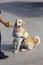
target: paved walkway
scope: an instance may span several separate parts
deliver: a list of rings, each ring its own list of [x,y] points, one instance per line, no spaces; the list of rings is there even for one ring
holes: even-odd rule
[[[32,15],[32,17],[31,16],[29,17],[29,15],[23,15],[23,13],[22,12],[25,12],[24,14],[28,11],[25,9],[26,7],[24,7],[24,9],[21,11],[20,8],[18,7],[18,9],[15,9],[14,7],[17,7],[17,4],[15,4],[15,6],[14,6],[14,4],[11,3],[12,5],[8,5],[8,3],[6,4],[5,2],[4,4],[0,4],[0,8],[2,10],[2,15],[6,21],[12,21],[13,23],[15,23],[16,18],[20,18],[23,19],[26,22],[26,26],[25,27],[27,31],[30,32],[30,33],[32,36],[35,36],[38,35],[41,38],[41,43],[39,44],[39,46],[36,47],[32,50],[31,51],[19,52],[18,54],[14,54],[12,53],[12,41],[13,41],[12,33],[13,29],[10,28],[9,30],[9,29],[3,26],[3,25],[0,23],[0,27],[2,31],[2,50],[3,50],[3,52],[10,57],[8,59],[5,59],[5,60],[0,60],[0,65],[43,65],[43,15],[40,14],[42,13],[43,10],[43,8],[41,7],[41,10],[40,10],[40,7],[39,10],[37,10],[37,6],[35,10],[30,8],[30,12],[32,12],[32,14],[34,14],[34,16]],[[18,14],[18,12],[17,12],[19,9],[20,13]],[[36,10],[38,11],[34,13],[34,12],[31,11],[35,11]],[[17,14],[15,13],[16,10]],[[39,14],[36,13],[39,12]],[[20,6],[22,8],[22,6]],[[22,17],[22,15],[24,16]],[[37,17],[36,15],[38,15]],[[27,5],[25,4],[27,6]],[[8,7],[9,6],[9,8]],[[34,8],[34,6],[33,7]],[[9,11],[10,10],[10,11]],[[26,10],[26,11],[25,11]]]

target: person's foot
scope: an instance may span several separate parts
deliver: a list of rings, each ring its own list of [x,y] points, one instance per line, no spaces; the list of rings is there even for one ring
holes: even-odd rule
[[[7,59],[9,57],[3,53],[3,52],[0,52],[0,59]]]

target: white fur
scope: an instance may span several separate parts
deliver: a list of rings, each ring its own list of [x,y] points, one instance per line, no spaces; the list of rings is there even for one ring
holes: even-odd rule
[[[18,44],[17,49],[15,52],[16,53],[18,53],[21,43],[23,39],[23,38],[20,37],[24,35],[19,31],[16,31],[14,28],[13,33],[13,35],[15,42],[13,42],[13,46],[16,42]],[[17,26],[18,26],[22,26],[22,22],[23,23],[21,19],[17,19],[17,21],[15,22]],[[23,28],[21,27],[21,31]],[[16,35],[16,36],[15,37],[15,35]]]
[[[18,32],[14,32],[13,30],[13,32],[17,37],[14,36],[14,38],[15,42],[13,42],[13,46],[16,42],[18,44],[17,49],[15,52],[16,53],[18,53],[21,43],[23,39],[22,37],[21,39],[22,33]]]

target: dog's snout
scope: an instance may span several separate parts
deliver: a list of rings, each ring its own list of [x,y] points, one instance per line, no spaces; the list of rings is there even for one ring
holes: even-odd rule
[[[15,26],[17,26],[17,23],[15,23]]]

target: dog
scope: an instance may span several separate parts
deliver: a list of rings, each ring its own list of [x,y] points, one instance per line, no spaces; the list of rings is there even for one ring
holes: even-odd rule
[[[28,50],[32,50],[34,46],[37,46],[40,42],[40,37],[37,36],[33,37],[30,35],[31,34],[27,32],[24,28],[25,22],[20,19],[17,19],[14,26],[13,35],[14,37],[13,46],[16,50],[15,49],[15,53],[18,53],[19,49],[21,44],[23,43],[23,44]]]
[[[14,51],[12,52],[18,53],[21,43],[23,40],[23,32],[25,31],[23,27],[25,25],[25,21],[24,23],[21,19],[17,19],[15,22],[13,32],[13,34],[12,34],[14,38],[13,43],[13,47]]]

